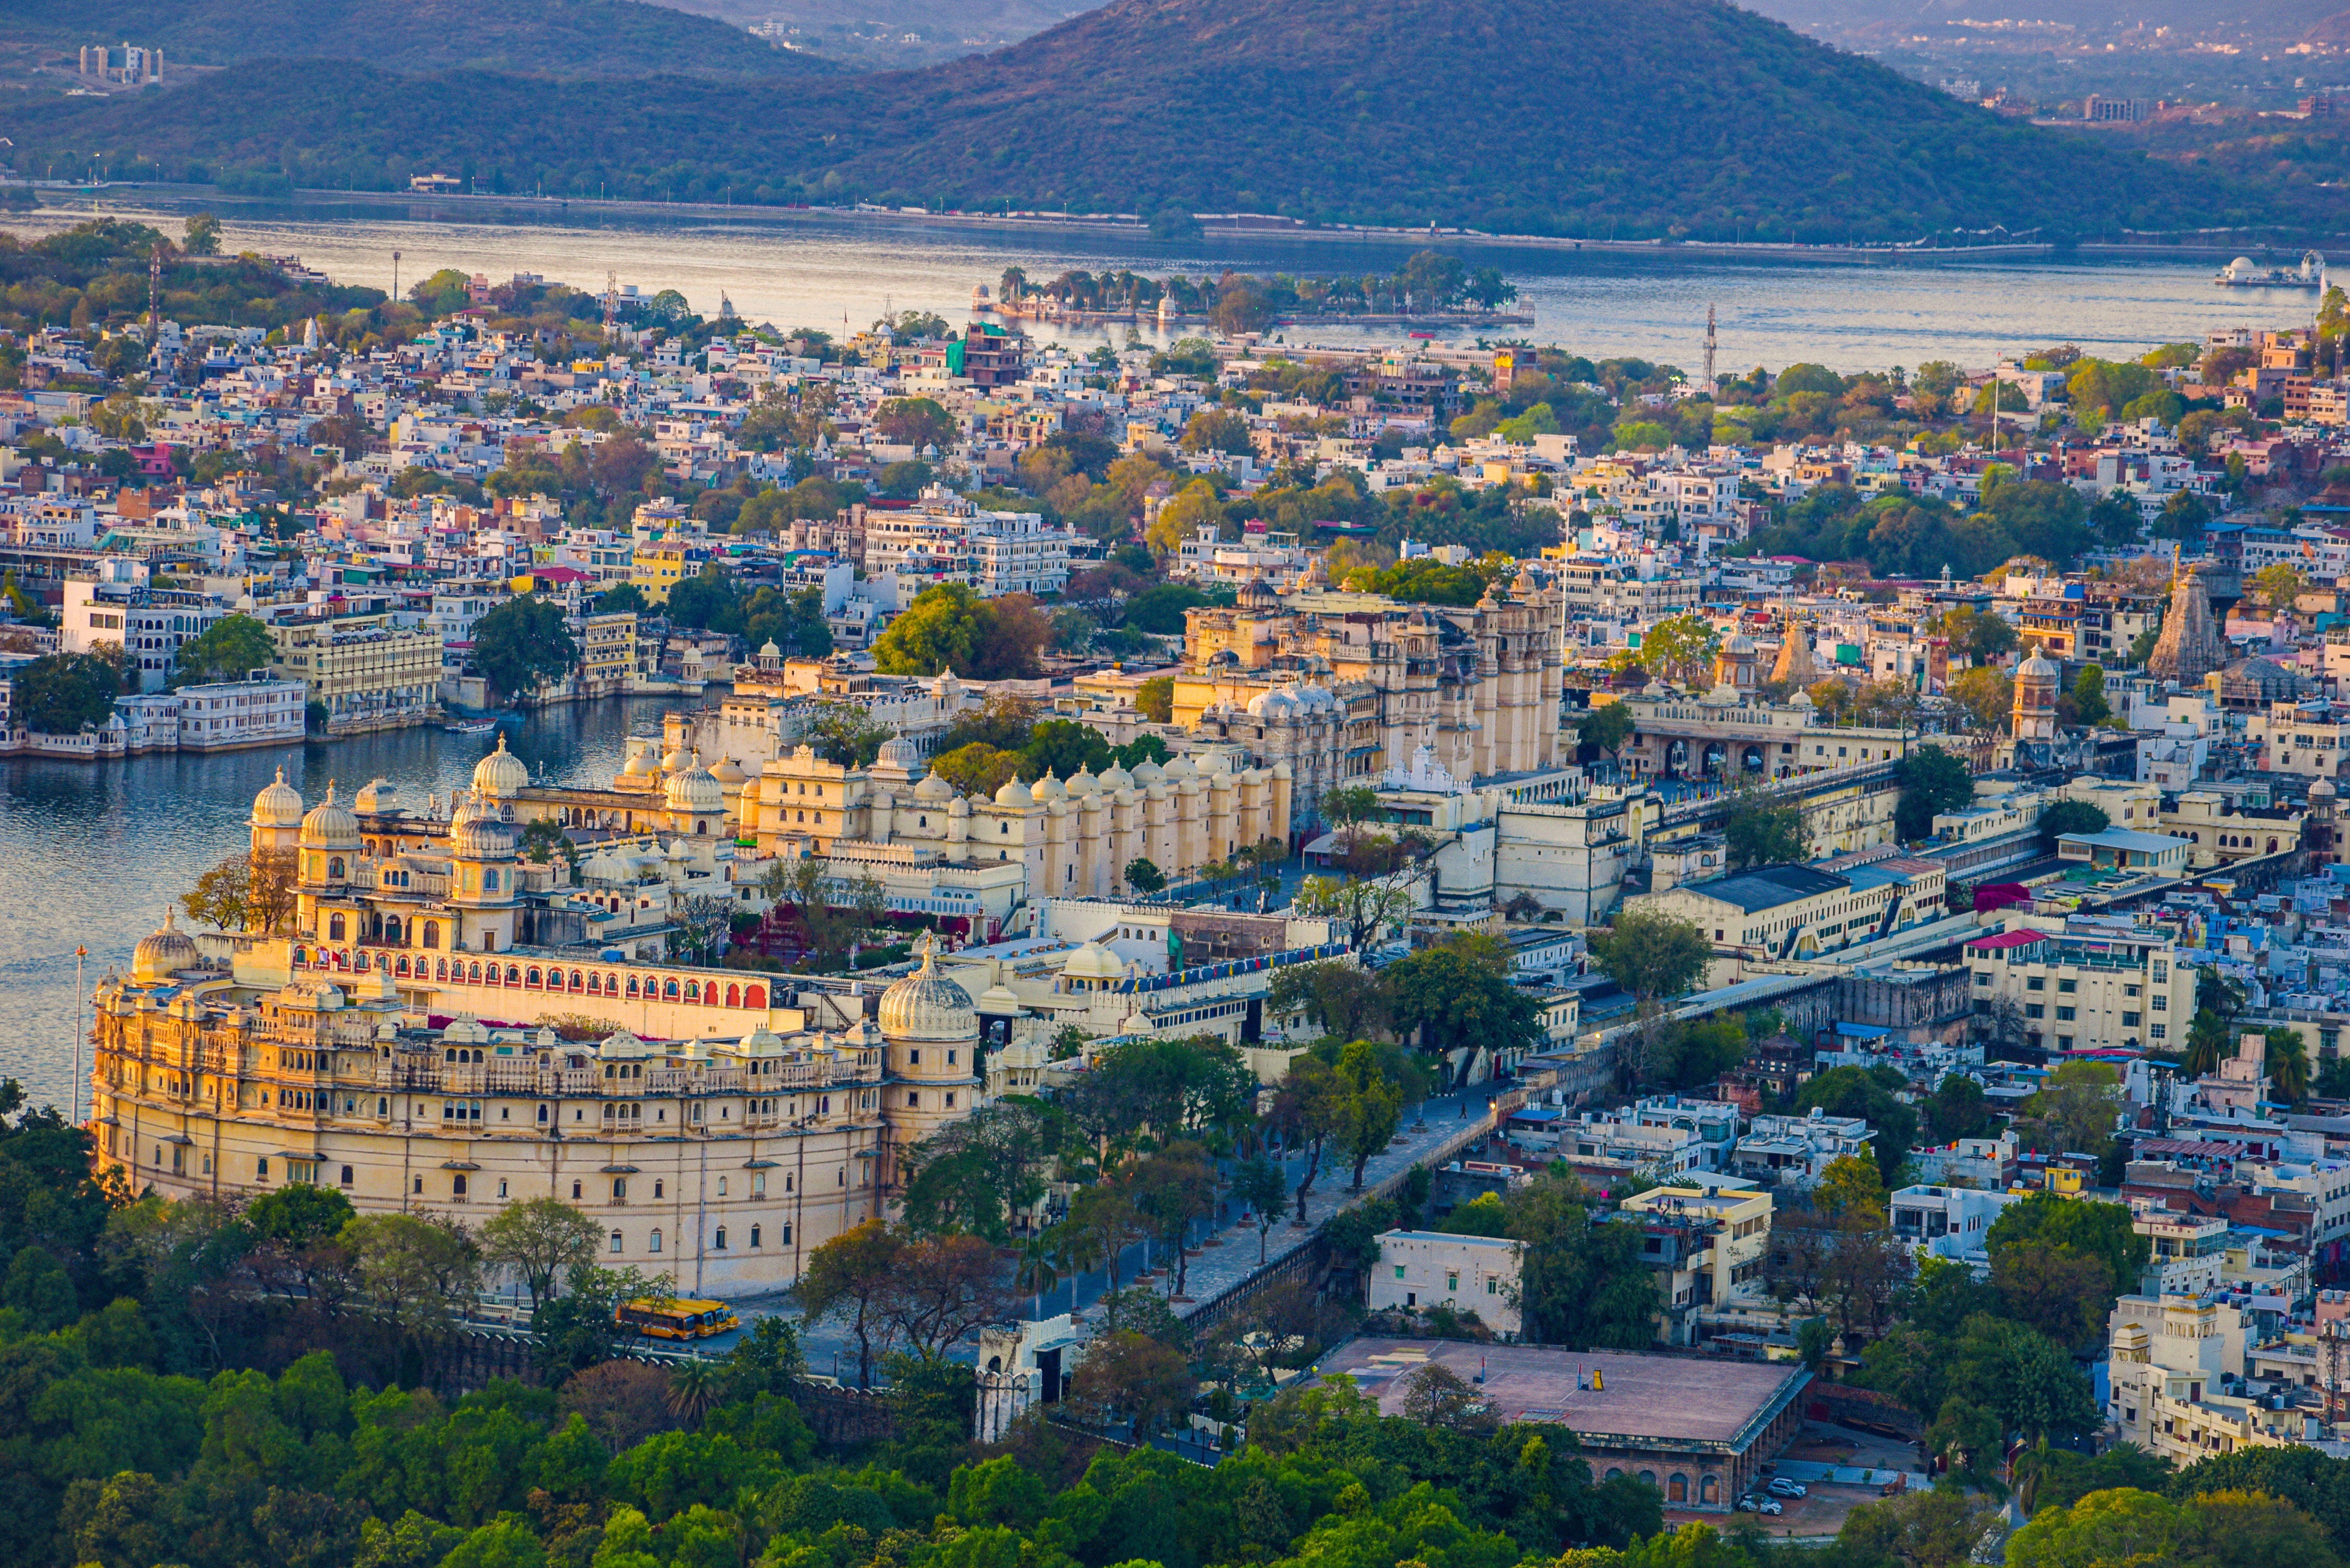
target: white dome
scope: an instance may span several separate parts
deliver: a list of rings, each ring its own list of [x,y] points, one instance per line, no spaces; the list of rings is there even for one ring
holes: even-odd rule
[[[916,800],[924,803],[939,803],[953,797],[955,794],[953,787],[935,772],[926,774],[914,787],[913,794]]]
[[[937,971],[935,940],[925,935],[922,963],[918,972],[897,981],[883,992],[879,1004],[879,1024],[883,1034],[892,1041],[946,1042],[975,1041],[980,1031],[973,1000],[962,985]]]
[[[505,749],[504,736],[501,732],[496,749],[478,763],[472,774],[472,788],[485,797],[493,799],[512,799],[530,783],[527,766]]]
[[[919,754],[914,743],[901,736],[893,736],[880,745],[877,760],[879,764],[910,771],[919,763]]]
[[[178,971],[196,967],[202,962],[196,943],[175,927],[175,910],[168,909],[163,927],[140,940],[134,950],[131,977],[135,984],[149,985],[166,983]]]
[[[1114,954],[1092,941],[1087,941],[1072,953],[1063,969],[1064,975],[1071,979],[1097,981],[1117,980],[1124,977],[1124,967]]]
[[[1069,792],[1066,786],[1053,777],[1049,768],[1045,776],[1036,781],[1030,790],[1032,802],[1042,805],[1056,800],[1066,800]]]
[[[664,786],[664,801],[671,810],[697,815],[716,815],[723,811],[723,790],[718,779],[701,764],[696,752],[691,767],[670,776]]]
[[[1111,767],[1101,774],[1098,782],[1104,790],[1113,792],[1132,788],[1135,782],[1133,776],[1120,764],[1114,762]]]
[[[1016,775],[1006,781],[994,794],[994,803],[1001,805],[1014,806],[1031,804],[1033,798],[1029,788],[1021,782]]]
[[[354,809],[360,814],[380,814],[396,811],[399,806],[398,786],[386,779],[378,776],[360,789],[354,799]]]
[[[1251,716],[1263,720],[1293,719],[1300,711],[1300,704],[1285,687],[1259,693],[1249,701],[1247,710]]]
[[[1198,777],[1198,768],[1188,756],[1179,755],[1170,759],[1164,768],[1165,778],[1179,781],[1191,779]]]
[[[1162,782],[1167,775],[1159,764],[1147,759],[1133,771],[1133,782],[1139,786]]]
[[[2045,657],[2036,645],[2017,670],[2017,679],[2029,678],[2054,682],[2059,677],[2059,668]]]
[[[1066,794],[1073,797],[1080,797],[1096,793],[1101,788],[1101,782],[1089,769],[1081,765],[1079,771],[1071,776],[1065,786]]]
[[[360,830],[356,816],[337,800],[335,784],[330,781],[326,799],[301,820],[300,843],[306,847],[327,848],[349,848],[358,846]]]
[[[262,789],[255,799],[250,826],[256,827],[284,827],[297,826],[303,819],[305,806],[299,792],[286,783],[284,767],[277,768],[275,782]]]
[[[449,836],[452,856],[473,860],[504,860],[515,855],[518,842],[514,830],[477,796],[468,796],[459,805],[451,819]]]

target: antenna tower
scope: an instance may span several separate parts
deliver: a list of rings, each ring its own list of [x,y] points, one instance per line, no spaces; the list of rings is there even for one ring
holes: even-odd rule
[[[400,298],[399,277],[401,254],[398,249],[391,252],[392,266],[392,286],[390,298],[386,304],[396,304]]]
[[[1703,352],[1703,386],[1708,396],[1711,397],[1717,390],[1716,371],[1717,338],[1715,306],[1710,303]]]
[[[150,307],[148,315],[147,346],[151,358],[160,350],[160,276],[161,263],[162,245],[160,242],[151,252],[150,280]]]
[[[605,350],[608,353],[613,344],[617,314],[617,272],[608,271],[608,285],[603,302],[603,335]]]

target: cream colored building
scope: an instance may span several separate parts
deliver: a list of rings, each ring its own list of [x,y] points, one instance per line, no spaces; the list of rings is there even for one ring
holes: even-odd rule
[[[2172,939],[2159,930],[2119,929],[2096,921],[2055,922],[2027,918],[2001,933],[1970,940],[1963,950],[1976,1013],[1988,1014],[1994,1001],[2004,999],[2020,1006],[2027,1041],[2053,1051],[2103,1049],[2178,1049],[2194,1013],[2195,981],[2193,969],[2175,962]]]
[[[1187,611],[1185,671],[1175,679],[1172,722],[1189,731],[1206,720],[1265,719],[1257,699],[1280,691],[1294,699],[1308,686],[1332,699],[1336,756],[1326,771],[1336,779],[1402,768],[1425,745],[1437,765],[1461,780],[1544,771],[1556,765],[1563,659],[1562,600],[1546,563],[1526,564],[1507,588],[1496,582],[1474,607],[1407,605],[1377,594],[1333,591],[1323,583],[1317,561],[1296,593],[1284,597],[1263,579],[1244,586],[1236,607]]]
[[[296,619],[273,623],[270,628],[276,653],[272,674],[305,683],[308,701],[326,707],[330,732],[340,733],[403,726],[423,722],[435,711],[442,668],[443,646],[438,632],[429,625],[397,627],[389,613]]]
[[[1650,1227],[1677,1244],[1669,1266],[1658,1269],[1660,1301],[1658,1338],[1663,1345],[1694,1344],[1697,1320],[1767,1307],[1769,1297],[1762,1276],[1769,1251],[1773,1202],[1769,1191],[1727,1186],[1691,1175],[1625,1199],[1619,1222]]]
[[[2258,1399],[2220,1393],[2223,1376],[2241,1377],[2246,1371],[2247,1331],[2240,1311],[2220,1302],[2189,1293],[2155,1296],[2125,1295],[2117,1299],[2109,1320],[2107,1423],[2124,1439],[2181,1467],[2241,1449],[2289,1446],[2304,1440],[2301,1412],[2264,1409]]]
[[[926,955],[922,968],[868,1002],[806,993],[780,1007],[738,972],[627,965],[627,994],[612,980],[553,999],[535,955],[517,955],[503,986],[396,976],[378,953],[361,954],[356,972],[321,968],[317,950],[286,938],[209,939],[213,957],[169,923],[140,944],[129,974],[109,974],[98,985],[92,1120],[99,1166],[169,1197],[249,1197],[302,1181],[341,1191],[363,1212],[434,1212],[478,1225],[508,1202],[553,1196],[593,1217],[601,1236],[598,1262],[666,1275],[680,1293],[713,1295],[786,1287],[798,1277],[806,1251],[888,1210],[904,1149],[974,1109],[987,1073],[973,1000]],[[554,1002],[566,1027],[476,1022],[526,1017]],[[608,1030],[597,1041],[574,1034],[588,1018]],[[629,1027],[649,1017],[662,1038]]]
[[[1841,857],[1830,861],[1753,867],[1626,900],[1626,908],[1653,907],[1696,922],[1718,950],[1737,950],[1748,957],[1802,960],[1869,942],[1943,915],[1946,873],[1940,863],[1913,858]]]

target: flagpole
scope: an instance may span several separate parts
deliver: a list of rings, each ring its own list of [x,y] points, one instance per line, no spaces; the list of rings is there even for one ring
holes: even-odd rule
[[[73,1051],[73,1079],[69,1088],[69,1113],[72,1124],[77,1127],[81,1126],[80,1099],[82,1086],[81,1059],[83,1034],[81,1023],[83,1001],[85,996],[84,970],[87,953],[86,946],[78,945],[76,951],[77,979]]]

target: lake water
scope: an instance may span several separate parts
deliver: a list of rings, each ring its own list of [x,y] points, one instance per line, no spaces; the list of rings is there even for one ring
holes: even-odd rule
[[[0,1075],[23,1080],[36,1102],[65,1105],[70,1079],[78,996],[73,950],[87,947],[86,977],[91,986],[110,968],[127,968],[133,949],[203,871],[249,844],[245,823],[254,797],[280,766],[312,805],[336,780],[343,799],[374,777],[391,779],[411,801],[463,788],[496,738],[454,735],[432,728],[386,732],[330,742],[212,755],[160,755],[105,763],[0,758],[0,987],[10,998],[8,1026],[0,1032]],[[657,732],[664,699],[644,698],[556,707],[507,728],[508,746],[533,769],[567,783],[602,784],[621,766],[629,728]]]
[[[1393,271],[1412,246],[1274,238],[1163,244],[1074,231],[1039,234],[815,213],[762,221],[513,221],[397,218],[378,208],[285,209],[264,217],[224,213],[227,249],[296,255],[342,283],[390,287],[396,249],[402,287],[443,266],[503,279],[521,271],[600,290],[608,273],[647,293],[675,287],[702,314],[715,314],[723,296],[749,321],[826,328],[863,327],[887,310],[925,309],[961,321],[976,284],[994,285],[1008,265],[1043,280],[1066,269],[1336,274]],[[1595,357],[1636,356],[1698,368],[1708,306],[1718,311],[1721,369],[1815,360],[1845,372],[1944,359],[1985,366],[1998,354],[2070,341],[2094,351],[2137,350],[2229,326],[2279,327],[2307,319],[2312,293],[2215,287],[2212,262],[1987,262],[1864,267],[1753,261],[1657,259],[1482,246],[1464,253],[1471,265],[1499,265],[1537,319],[1519,335]],[[97,209],[151,219],[174,234],[191,204],[130,202]],[[53,209],[0,219],[0,227],[39,233],[80,220],[88,212]],[[1336,344],[1394,340],[1401,334],[1315,326],[1287,337]]]

